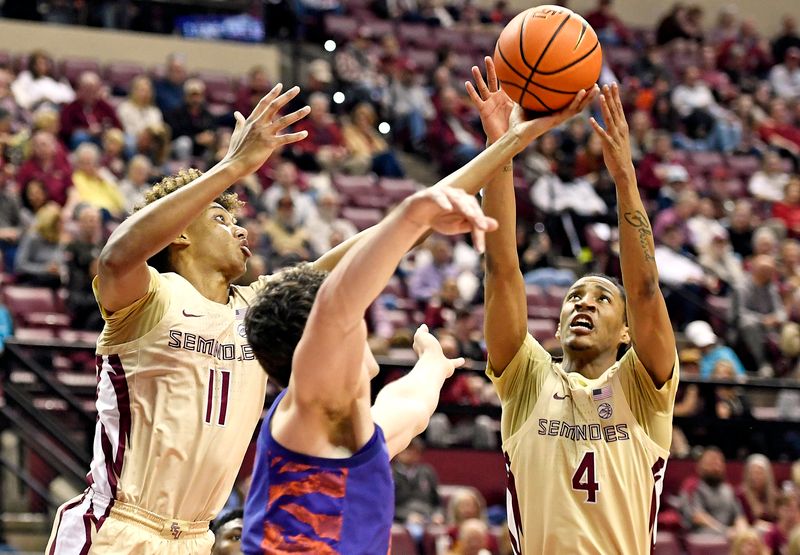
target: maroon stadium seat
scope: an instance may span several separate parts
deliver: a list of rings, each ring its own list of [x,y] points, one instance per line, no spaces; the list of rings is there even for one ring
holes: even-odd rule
[[[656,539],[656,543],[654,551],[654,555],[681,555],[682,553],[677,537],[673,533],[661,531],[657,533]]]
[[[390,20],[373,19],[363,24],[363,27],[368,30],[372,37],[379,38],[387,35],[391,35],[395,34],[395,26],[394,21]]]
[[[552,339],[555,335],[557,324],[556,320],[546,319],[528,319],[528,329],[531,335],[540,342]]]
[[[435,51],[427,49],[411,48],[405,49],[407,57],[416,64],[421,70],[431,70],[437,65],[437,55]]]
[[[494,51],[498,35],[497,33],[493,32],[489,33],[485,32],[475,32],[470,35],[469,41],[475,52],[486,55],[491,55]]]
[[[66,342],[75,343],[85,343],[94,345],[100,333],[92,331],[85,331],[69,329],[59,331],[59,338]]]
[[[360,24],[358,20],[350,16],[334,15],[332,14],[325,17],[325,29],[327,34],[334,38],[351,40],[357,35]]]
[[[703,534],[695,533],[686,535],[686,546],[688,555],[728,555],[729,551],[729,546],[727,540],[723,537],[711,534]]]
[[[106,80],[111,87],[120,91],[129,92],[131,80],[139,75],[146,74],[145,68],[139,64],[128,62],[113,62],[107,66],[106,73]]]
[[[398,28],[398,34],[401,41],[407,45],[413,45],[425,49],[436,49],[438,42],[436,35],[439,29],[433,29],[429,26],[424,24],[415,24],[401,23]]]
[[[15,322],[20,326],[25,327],[29,325],[28,317],[34,313],[58,313],[52,289],[41,287],[33,287],[17,285],[6,285],[3,289],[3,301],[11,314]]]
[[[748,155],[744,156],[740,155],[738,156],[729,156],[727,160],[727,167],[738,176],[741,177],[748,178],[760,168],[761,164],[760,160],[757,157]]]
[[[14,330],[14,337],[21,341],[48,341],[54,339],[54,332],[52,329],[44,328],[18,328]]]
[[[26,322],[30,327],[43,328],[63,329],[70,327],[71,319],[67,314],[56,312],[35,312],[28,314],[25,318]]]
[[[235,99],[235,95],[230,75],[216,72],[199,72],[196,77],[205,83],[207,96],[209,102],[219,104],[231,104]]]
[[[374,208],[360,208],[347,206],[343,208],[341,214],[343,218],[352,222],[359,231],[360,231],[378,223],[383,217],[383,213],[381,210]]]
[[[94,59],[82,58],[65,58],[61,64],[61,74],[75,86],[81,74],[86,71],[91,71],[100,74],[100,65],[98,61]]]
[[[385,197],[389,198],[391,201],[398,202],[402,200],[421,189],[421,186],[415,181],[411,179],[381,178],[378,182],[378,186]]]
[[[350,204],[352,199],[354,199],[360,195],[372,195],[380,191],[376,186],[375,179],[373,175],[359,176],[352,176],[341,174],[335,174],[332,178],[332,182],[335,189],[347,198],[343,199],[343,204]]]
[[[393,524],[391,534],[391,547],[390,551],[391,555],[419,555],[414,541],[406,528],[398,524]]]

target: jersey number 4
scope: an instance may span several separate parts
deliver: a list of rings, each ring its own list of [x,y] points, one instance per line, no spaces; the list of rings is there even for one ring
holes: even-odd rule
[[[231,372],[228,370],[209,368],[209,373],[204,422],[209,425],[225,426],[227,417]]]
[[[572,486],[574,490],[586,491],[587,496],[586,503],[597,503],[597,492],[600,488],[600,484],[596,481],[595,464],[595,453],[590,451],[585,453],[584,457],[579,464],[572,477]]]

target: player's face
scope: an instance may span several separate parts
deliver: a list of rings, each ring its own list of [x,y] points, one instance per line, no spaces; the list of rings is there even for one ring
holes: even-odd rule
[[[578,280],[569,290],[562,306],[557,337],[560,339],[565,352],[595,351],[599,354],[608,350],[616,350],[620,343],[628,343],[627,326],[624,325],[624,301],[616,286],[610,281],[601,277],[591,276]]]
[[[237,518],[225,523],[218,531],[216,536],[216,540],[213,553],[215,555],[234,555],[240,553],[240,546],[243,522],[241,518]]]
[[[241,275],[245,272],[247,259],[251,256],[247,241],[247,231],[236,224],[236,219],[225,209],[217,203],[212,203],[200,217],[195,219],[186,230],[194,256],[210,270],[222,272],[232,280]]]

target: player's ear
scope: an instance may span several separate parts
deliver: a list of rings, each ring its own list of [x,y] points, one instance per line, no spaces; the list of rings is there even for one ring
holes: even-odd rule
[[[555,338],[560,341],[561,339],[560,335],[561,326],[559,321],[555,334]]]
[[[620,336],[619,342],[628,345],[630,345],[631,341],[630,333],[628,325],[624,325],[621,331]]]

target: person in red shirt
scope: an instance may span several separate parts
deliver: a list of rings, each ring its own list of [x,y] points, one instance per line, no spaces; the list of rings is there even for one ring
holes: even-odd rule
[[[61,136],[63,141],[73,149],[83,142],[91,141],[99,145],[104,131],[110,128],[122,129],[122,125],[119,120],[113,107],[101,97],[101,87],[102,83],[98,75],[93,72],[83,72],[79,79],[76,100],[65,106],[61,113]]]
[[[786,545],[790,534],[794,528],[800,525],[800,504],[796,492],[783,492],[779,497],[777,503],[778,520],[771,527],[764,537],[764,541],[771,553],[776,554],[783,553],[783,549]]]
[[[800,237],[800,177],[795,176],[787,184],[784,193],[784,200],[773,204],[772,211],[772,216],[784,222],[788,233],[792,237],[796,238]]]
[[[21,165],[17,174],[17,180],[20,186],[24,188],[28,183],[35,180],[41,182],[47,192],[49,199],[63,206],[66,201],[67,191],[72,185],[72,169],[66,157],[58,147],[57,138],[48,131],[37,131],[31,139],[31,156]]]
[[[794,123],[791,113],[787,107],[786,103],[783,99],[777,98],[771,101],[770,106],[770,117],[763,122],[759,127],[758,131],[762,139],[771,145],[788,150],[794,154],[800,154],[800,129]]]

